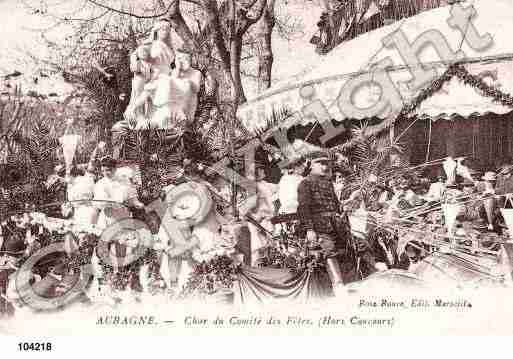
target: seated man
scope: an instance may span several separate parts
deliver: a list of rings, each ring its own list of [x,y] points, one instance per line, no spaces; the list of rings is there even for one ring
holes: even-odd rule
[[[424,199],[428,202],[435,202],[440,201],[444,192],[446,187],[445,184],[445,180],[443,176],[439,175],[436,182],[432,183],[429,188],[428,192],[424,197]]]
[[[466,180],[461,184],[462,190],[457,201],[461,203],[461,208],[456,219],[462,224],[463,228],[470,228],[471,227],[475,230],[482,231],[491,230],[500,231],[501,213],[495,204],[495,199],[485,194],[485,198],[473,182]],[[466,229],[467,234],[470,230]],[[490,200],[492,205],[490,208]],[[489,216],[488,211],[491,211]]]

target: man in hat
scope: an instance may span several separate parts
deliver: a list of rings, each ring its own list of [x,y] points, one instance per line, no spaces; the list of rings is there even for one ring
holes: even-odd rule
[[[42,265],[50,265],[49,271],[41,280],[37,281],[32,285],[32,289],[34,293],[41,297],[46,298],[54,298],[59,296],[64,293],[67,288],[63,285],[64,276],[68,274],[68,270],[65,263],[52,260],[56,263],[42,263]]]
[[[475,227],[479,221],[481,217],[481,209],[482,205],[481,201],[478,201],[477,198],[478,192],[474,182],[470,181],[469,179],[465,179],[460,185],[458,194],[456,198],[457,202],[461,204],[460,210],[458,214],[457,219],[460,223],[464,224],[464,227],[468,227],[469,223],[470,224]]]
[[[320,246],[329,259],[331,257],[336,254],[342,253],[347,250],[352,243],[349,222],[346,215],[341,214],[340,209],[340,204],[336,196],[333,184],[329,175],[329,159],[325,153],[321,152],[315,152],[310,155],[311,160],[310,163],[311,173],[299,184],[298,191],[298,213],[302,226],[306,232],[306,237],[311,247]],[[341,277],[337,278],[331,278],[337,282],[331,284],[334,287],[343,284]]]

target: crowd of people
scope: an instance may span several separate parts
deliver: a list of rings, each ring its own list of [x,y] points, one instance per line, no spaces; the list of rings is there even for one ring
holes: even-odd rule
[[[128,292],[135,298],[142,292],[178,293],[196,264],[209,260],[208,252],[230,241],[232,249],[243,255],[240,262],[255,268],[269,263],[270,248],[275,248],[286,239],[290,245],[285,251],[292,254],[295,246],[323,256],[332,288],[390,268],[406,269],[429,253],[429,248],[416,233],[409,242],[401,241],[398,230],[389,230],[416,221],[439,223],[444,230],[443,239],[448,242],[456,240],[460,245],[475,246],[474,238],[486,238],[477,244],[492,249],[494,241],[485,242],[493,235],[505,235],[507,227],[499,209],[513,206],[510,200],[513,187],[513,165],[500,166],[497,172],[487,172],[482,175],[450,157],[439,167],[446,172],[431,182],[426,178],[407,176],[408,172],[395,171],[388,179],[372,173],[362,179],[336,165],[326,152],[314,151],[287,163],[277,184],[266,181],[265,168],[256,166],[256,194],[238,208],[249,234],[226,230],[234,214],[208,210],[202,220],[187,228],[193,239],[178,244],[163,235],[166,218],[157,216],[152,206],[147,206],[139,199],[140,175],[132,167],[120,166],[110,155],[98,158],[99,145],[86,166],[58,167],[47,183],[49,187],[60,181],[66,184],[66,196],[62,209],[62,217],[70,219],[80,234],[75,242],[71,243],[68,257],[47,258],[46,269],[35,275],[33,285],[42,296],[57,295],[72,283],[81,264],[93,262],[98,284],[115,291]],[[147,254],[141,260],[115,268],[98,260],[98,238],[109,226],[128,218],[140,218],[148,224],[150,245]],[[44,246],[49,236],[42,236],[43,230],[28,229],[26,236],[9,236],[3,221],[0,234],[2,312],[8,312],[12,302],[13,278],[23,260]],[[201,174],[200,165],[188,161],[176,174],[171,188],[190,181],[202,184],[202,192],[214,194],[214,203],[219,197],[226,203],[230,203],[233,188],[229,182],[221,179],[209,184]],[[122,259],[137,249],[138,243],[133,233],[125,232],[108,245],[114,257]],[[453,205],[454,223],[448,228],[449,215],[442,212],[447,204]],[[167,260],[155,254],[164,250]],[[188,204],[184,202],[182,210],[186,213]],[[84,303],[92,300],[83,294]],[[25,228],[14,221],[13,227]]]

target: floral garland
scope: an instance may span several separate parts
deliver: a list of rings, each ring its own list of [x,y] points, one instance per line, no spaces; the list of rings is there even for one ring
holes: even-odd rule
[[[75,235],[81,233],[92,234],[98,236],[102,234],[103,229],[93,224],[88,224],[76,223],[72,220],[55,218],[48,218],[46,214],[39,212],[33,212],[29,213],[25,213],[22,215],[14,215],[10,217],[10,220],[15,223],[16,227],[23,229],[30,229],[35,226],[46,230],[51,233],[59,234],[63,235],[71,232]],[[7,222],[5,221],[0,224],[4,227]]]
[[[466,69],[461,66],[456,66],[453,71],[456,76],[461,79],[464,83],[472,86],[480,90],[484,95],[493,99],[494,101],[506,106],[513,107],[513,97],[509,94],[505,93],[498,89],[493,86],[489,85],[479,77],[473,75],[469,73]]]
[[[421,90],[418,96],[411,102],[403,107],[398,117],[404,117],[410,114],[417,109],[420,104],[427,99],[440,90],[445,83],[455,76],[459,78],[464,83],[480,90],[484,96],[492,98],[496,102],[500,103],[505,106],[513,107],[513,96],[503,92],[495,87],[489,85],[479,77],[471,74],[461,65],[452,65],[439,78],[432,82],[430,86]]]
[[[268,267],[289,269],[291,272],[300,273],[306,271],[311,271],[324,266],[324,261],[317,256],[308,254],[305,250],[301,250],[291,253],[286,251],[281,248],[272,247],[269,250],[267,257],[262,261],[261,266]]]
[[[45,213],[35,212],[12,216],[6,221],[0,222],[0,234],[12,232],[12,235],[25,236],[25,241],[27,245],[27,251],[26,255],[30,255],[36,250],[44,247],[54,242],[56,236],[60,241],[65,235],[72,234],[77,238],[85,236],[89,238],[86,245],[78,247],[78,252],[73,255],[70,260],[71,268],[79,269],[81,265],[91,263],[92,247],[96,247],[98,240],[102,233],[103,229],[94,225],[85,225],[81,223],[75,223],[71,220],[60,219],[56,218],[48,218]],[[148,250],[146,254],[137,261],[138,264],[151,262],[154,258],[155,254],[153,250]],[[129,235],[116,239],[121,244],[129,245],[133,236]],[[113,268],[106,264],[102,264],[105,273],[113,272]]]

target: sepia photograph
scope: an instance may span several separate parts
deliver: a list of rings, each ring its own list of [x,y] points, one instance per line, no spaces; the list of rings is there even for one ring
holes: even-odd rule
[[[513,0],[0,0],[0,235],[0,337],[164,335],[183,333],[219,335],[301,333],[314,336],[341,335],[459,334],[464,335],[512,335],[513,255],[513,37]],[[36,340],[15,343],[17,352],[54,350],[57,342]]]

